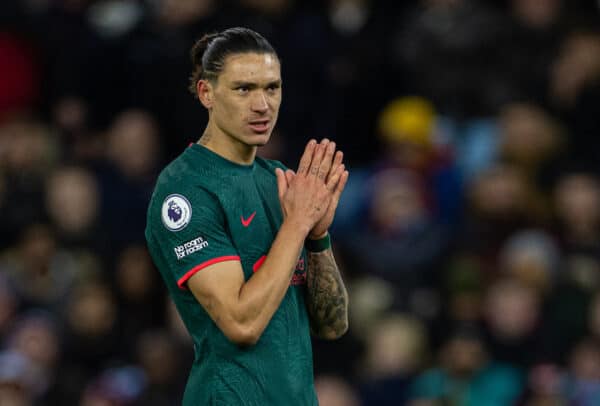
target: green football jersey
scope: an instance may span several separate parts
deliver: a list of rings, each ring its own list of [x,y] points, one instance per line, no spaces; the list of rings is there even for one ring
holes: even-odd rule
[[[257,157],[252,165],[240,165],[227,160],[198,144],[192,144],[161,172],[148,209],[146,237],[151,255],[194,342],[195,357],[184,395],[184,406],[225,405],[317,405],[314,387],[312,356],[308,316],[304,300],[307,262],[304,249],[298,262],[285,297],[257,343],[253,346],[241,347],[228,340],[188,289],[186,284],[190,277],[210,265],[223,261],[240,261],[246,281],[260,268],[283,221],[274,171],[276,167],[285,169],[281,163]]]

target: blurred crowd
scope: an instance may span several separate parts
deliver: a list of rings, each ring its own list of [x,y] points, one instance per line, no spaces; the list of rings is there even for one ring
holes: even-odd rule
[[[194,351],[149,256],[144,239],[146,207],[159,170],[202,134],[207,114],[186,89],[191,67],[187,51],[204,32],[243,25],[263,33],[280,53],[285,95],[278,126],[271,142],[258,153],[294,167],[308,138],[333,138],[344,151],[351,175],[332,230],[334,248],[350,292],[350,332],[337,342],[313,341],[317,393],[322,406],[452,405],[463,406],[504,406],[600,405],[600,147],[600,5],[595,0],[424,0],[405,2],[390,0],[10,0],[0,2],[0,401],[0,405],[163,406],[179,404]]]

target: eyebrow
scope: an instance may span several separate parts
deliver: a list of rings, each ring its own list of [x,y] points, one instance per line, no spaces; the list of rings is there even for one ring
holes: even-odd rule
[[[244,87],[255,88],[259,86],[259,84],[255,82],[241,81],[232,81],[231,86],[235,88],[240,87]],[[275,86],[281,87],[282,83],[282,79],[278,79],[278,80],[271,81],[266,84],[266,87]]]

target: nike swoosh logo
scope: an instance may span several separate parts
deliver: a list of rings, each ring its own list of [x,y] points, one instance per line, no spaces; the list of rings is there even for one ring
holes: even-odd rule
[[[240,217],[242,224],[244,227],[248,227],[252,221],[256,213],[256,211],[255,211],[246,219],[245,220],[241,214]]]

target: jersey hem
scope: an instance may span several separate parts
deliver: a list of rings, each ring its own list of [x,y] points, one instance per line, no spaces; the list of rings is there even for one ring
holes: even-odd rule
[[[213,264],[226,261],[236,260],[240,260],[240,256],[223,256],[221,257],[217,257],[210,260],[204,262],[194,267],[185,273],[177,282],[178,287],[183,290],[187,290],[185,285],[188,280],[196,273],[201,270]]]

